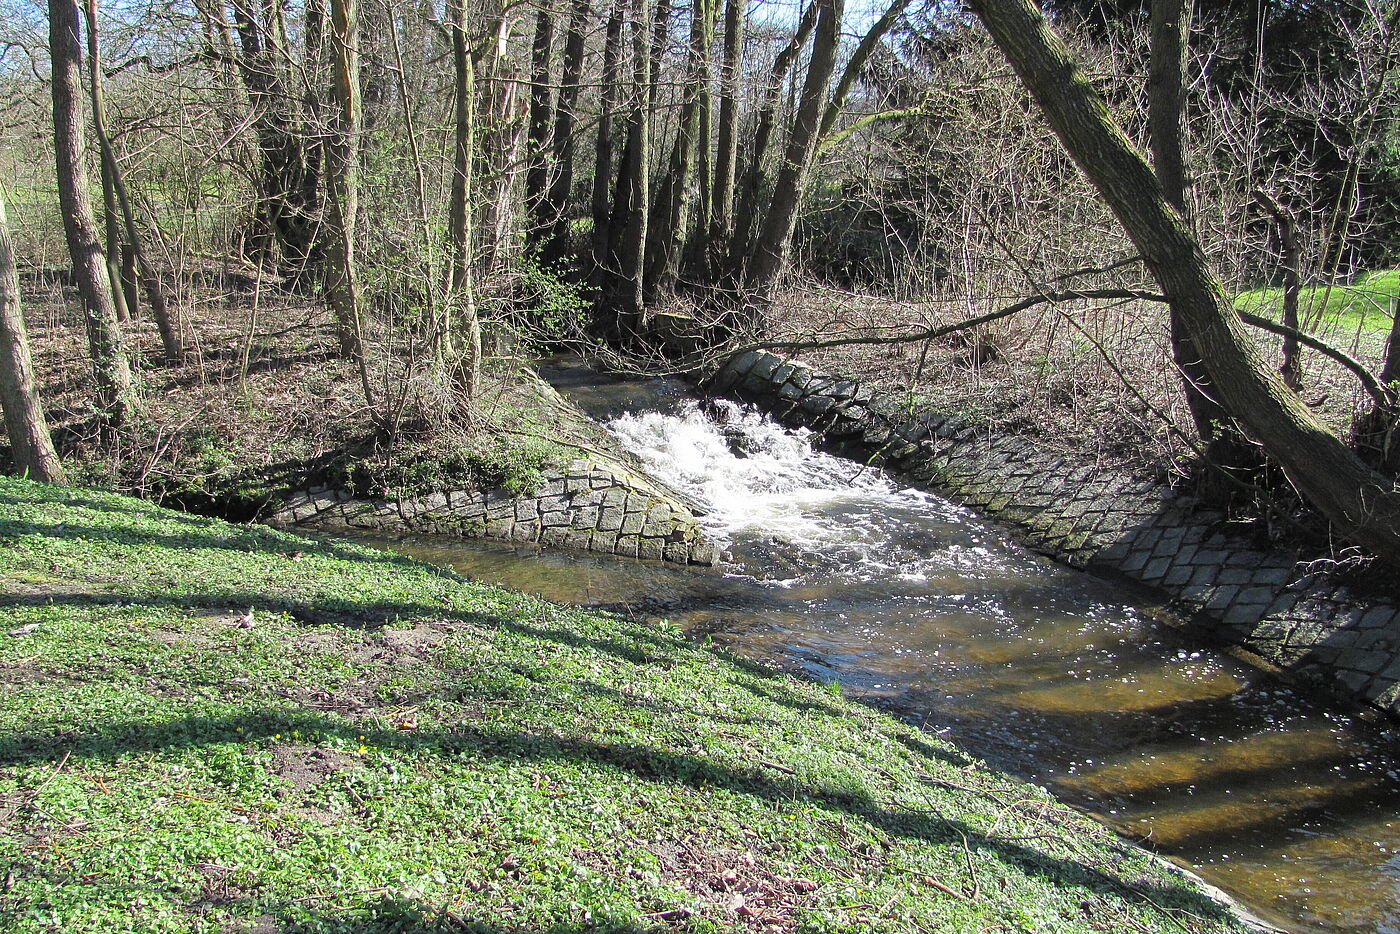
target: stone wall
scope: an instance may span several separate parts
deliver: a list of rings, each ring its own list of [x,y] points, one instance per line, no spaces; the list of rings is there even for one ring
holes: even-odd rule
[[[589,457],[544,470],[545,482],[534,492],[516,497],[502,490],[452,490],[415,497],[369,500],[356,499],[347,491],[321,487],[294,494],[270,520],[270,524],[328,529],[349,528],[430,534],[464,538],[479,537],[690,564],[714,564],[719,549],[705,537],[691,505],[637,471],[603,457]]]
[[[1046,452],[1024,438],[990,435],[955,418],[931,412],[911,412],[891,398],[878,396],[855,382],[830,376],[770,353],[754,351],[735,358],[710,378],[711,390],[757,404],[790,426],[812,428],[830,450],[893,470],[918,485],[938,491],[1011,524],[1031,547],[1081,568],[1120,574],[1166,593],[1218,637],[1247,648],[1284,669],[1400,715],[1400,606],[1366,600],[1314,570],[1296,554],[1262,550],[1223,529],[1223,515],[1176,495],[1163,485]]]

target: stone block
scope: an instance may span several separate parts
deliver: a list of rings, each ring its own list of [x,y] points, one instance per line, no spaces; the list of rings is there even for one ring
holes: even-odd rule
[[[600,511],[598,507],[589,506],[572,510],[570,526],[575,529],[592,530],[597,527]]]
[[[626,515],[622,508],[614,506],[604,506],[599,513],[596,527],[601,531],[611,531],[616,532],[622,528]]]
[[[616,554],[630,557],[637,557],[639,542],[639,536],[632,534],[623,534],[619,536],[615,551]]]
[[[663,539],[656,537],[648,537],[644,536],[639,539],[638,550],[638,558],[658,560],[663,559],[665,543]]]

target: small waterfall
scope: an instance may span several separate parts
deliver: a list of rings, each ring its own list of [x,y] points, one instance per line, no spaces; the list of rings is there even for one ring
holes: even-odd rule
[[[920,582],[956,569],[979,577],[991,570],[1005,571],[1014,554],[987,547],[985,530],[977,526],[965,510],[921,491],[899,487],[885,472],[814,450],[808,430],[788,430],[753,409],[723,400],[703,407],[690,401],[677,414],[645,413],[624,415],[608,424],[624,447],[641,458],[649,471],[702,502],[709,512],[703,520],[715,539],[745,555],[758,548],[767,562],[781,551],[801,579],[834,574],[850,581],[878,576]]]

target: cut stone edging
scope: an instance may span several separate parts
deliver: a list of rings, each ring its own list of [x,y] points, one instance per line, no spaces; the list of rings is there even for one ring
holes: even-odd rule
[[[437,492],[417,497],[355,499],[349,491],[320,487],[293,494],[268,521],[274,525],[328,529],[345,528],[413,532],[464,538],[485,538],[689,564],[712,565],[718,557],[718,547],[706,538],[692,509],[660,485],[621,465],[593,456],[542,469],[544,483],[533,493],[514,496],[503,490],[468,489]]]
[[[1212,624],[1211,632],[1228,642],[1247,648],[1274,665],[1400,716],[1400,606],[1367,601],[1300,563],[1298,554],[1264,550],[1218,529],[1224,515],[1176,494],[1162,484],[1103,467],[1080,464],[1014,436],[993,436],[954,417],[931,412],[912,412],[891,397],[877,395],[855,381],[824,374],[798,362],[765,351],[751,351],[732,359],[708,378],[711,391],[755,403],[791,427],[809,427],[833,452],[860,456],[863,461],[892,469],[920,486],[935,489],[1016,527],[1029,544],[1078,568],[1114,572],[1153,587]]]

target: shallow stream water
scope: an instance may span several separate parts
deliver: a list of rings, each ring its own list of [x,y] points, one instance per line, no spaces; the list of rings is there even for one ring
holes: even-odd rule
[[[1302,693],[1223,651],[1209,650],[1174,628],[1171,615],[1144,593],[1067,568],[1021,548],[1000,527],[934,495],[904,487],[878,471],[813,451],[804,436],[726,402],[702,408],[667,381],[608,382],[577,366],[560,365],[545,375],[609,426],[653,471],[703,504],[707,529],[728,549],[721,567],[693,568],[473,542],[397,539],[377,543],[487,580],[561,601],[667,618],[744,654],[795,667],[890,709],[1155,847],[1234,895],[1258,916],[1291,931],[1400,933],[1400,733],[1368,712],[1348,710]]]

